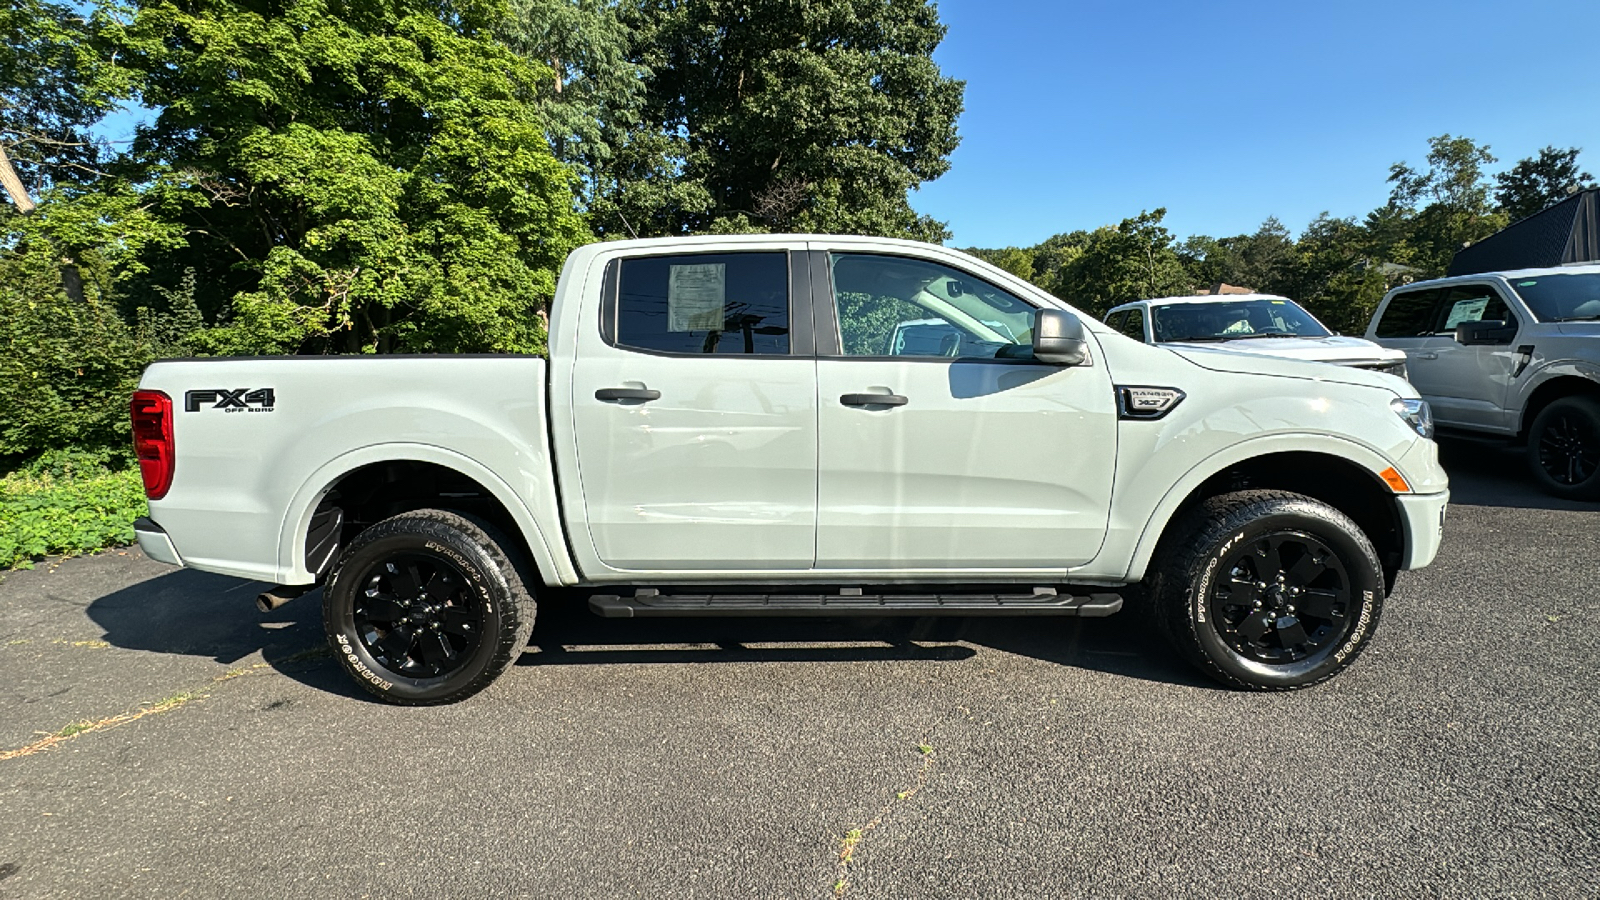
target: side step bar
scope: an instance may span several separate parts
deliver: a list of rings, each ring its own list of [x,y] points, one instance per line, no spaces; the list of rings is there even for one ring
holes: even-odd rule
[[[1060,594],[1054,588],[1036,588],[1032,594],[863,594],[857,589],[847,588],[834,594],[664,594],[655,589],[638,589],[631,598],[614,595],[595,595],[588,598],[591,611],[604,618],[626,618],[656,616],[921,616],[1005,616],[1036,615],[1106,617],[1121,610],[1124,598],[1114,593],[1095,593],[1087,595]]]

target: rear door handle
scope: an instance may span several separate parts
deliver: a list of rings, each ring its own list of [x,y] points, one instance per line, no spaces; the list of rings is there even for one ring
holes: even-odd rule
[[[1437,352],[1419,352],[1416,356],[1417,359],[1422,360],[1434,360],[1438,358]]]
[[[840,403],[847,406],[886,406],[895,407],[907,405],[908,401],[905,396],[894,394],[868,393],[852,393],[841,395]]]
[[[648,401],[659,399],[662,394],[657,390],[632,388],[606,388],[597,390],[595,394],[596,399],[603,401],[618,401],[625,400]]]

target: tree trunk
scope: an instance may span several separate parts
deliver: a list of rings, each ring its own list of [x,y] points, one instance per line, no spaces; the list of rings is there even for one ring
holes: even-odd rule
[[[36,205],[28,193],[10,159],[5,150],[4,146],[0,144],[0,184],[19,211],[24,214],[32,211]]]

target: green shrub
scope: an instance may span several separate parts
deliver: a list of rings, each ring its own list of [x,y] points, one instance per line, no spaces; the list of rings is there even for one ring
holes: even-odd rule
[[[50,554],[77,554],[130,543],[134,540],[132,522],[148,511],[141,480],[136,467],[114,471],[103,468],[92,453],[52,453],[0,479],[0,568],[29,567],[34,559]]]

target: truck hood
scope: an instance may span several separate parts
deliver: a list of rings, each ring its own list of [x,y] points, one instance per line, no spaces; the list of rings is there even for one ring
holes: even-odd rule
[[[1389,374],[1363,369],[1279,356],[1274,354],[1242,353],[1223,349],[1227,344],[1182,344],[1170,343],[1160,345],[1195,365],[1215,371],[1243,374],[1277,376],[1378,388],[1402,397],[1413,398],[1419,396],[1414,388],[1404,379]],[[1287,343],[1289,339],[1268,339],[1276,342],[1280,340]]]
[[[1406,358],[1403,351],[1383,347],[1364,339],[1350,336],[1334,335],[1322,338],[1296,337],[1266,338],[1250,338],[1203,343],[1164,342],[1159,345],[1173,350],[1206,349],[1265,356],[1348,365],[1401,362]]]

